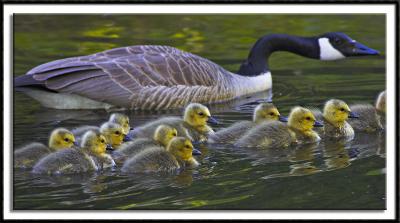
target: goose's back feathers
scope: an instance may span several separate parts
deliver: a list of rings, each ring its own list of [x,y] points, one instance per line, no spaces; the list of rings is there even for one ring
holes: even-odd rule
[[[258,125],[254,128],[251,129],[236,142],[234,146],[245,147],[253,147],[274,148],[280,148],[289,146],[293,141],[293,137],[289,131],[287,125],[277,121],[273,121],[271,122],[266,122]]]
[[[375,107],[369,104],[359,104],[355,105],[351,105],[350,107],[352,112],[358,113],[359,117],[357,118],[349,119],[348,122],[353,128],[356,131],[374,132],[383,129],[380,118],[377,112]]]
[[[19,168],[32,168],[39,159],[52,152],[51,151],[47,146],[43,145],[45,144],[34,142],[36,143],[31,143],[20,148],[14,151],[14,158],[13,163],[14,161],[14,167]]]
[[[154,147],[145,150],[125,161],[124,165],[121,169],[122,172],[129,173],[135,173],[156,172],[170,172],[178,170],[181,166],[174,156],[172,155],[163,148],[159,147]]]
[[[69,58],[53,61],[34,68],[27,73],[33,78],[27,82],[26,77],[16,80],[16,87],[32,86],[33,84],[42,85],[51,91],[75,94],[94,100],[132,109],[152,109],[175,108],[181,107],[190,102],[208,103],[218,101],[231,99],[238,93],[233,90],[233,75],[216,64],[204,58],[166,46],[159,46],[143,45],[118,48],[86,56]],[[240,75],[234,75],[240,79]]]
[[[50,154],[46,156],[37,162],[33,168],[33,173],[48,174],[68,174],[85,172],[96,169],[98,164],[97,165],[96,160],[88,156],[77,149],[65,149]]]
[[[257,124],[252,121],[242,121],[234,124],[226,128],[222,129],[218,131],[213,134],[210,134],[208,141],[210,143],[233,143],[237,141],[239,137],[243,136],[243,135]]]

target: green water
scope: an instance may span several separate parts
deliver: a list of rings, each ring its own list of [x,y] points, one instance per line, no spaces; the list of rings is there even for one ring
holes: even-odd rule
[[[197,158],[201,164],[199,168],[185,171],[177,175],[152,174],[148,175],[125,175],[118,172],[107,172],[58,177],[34,175],[27,171],[16,170],[14,174],[13,209],[245,209],[385,209],[385,137],[379,134],[365,135],[357,133],[356,138],[348,144],[322,143],[313,147],[292,148],[285,150],[246,150],[227,146],[205,145],[201,147],[203,155]],[[282,114],[287,115],[292,106],[299,105],[321,108],[324,101],[331,98],[339,98],[349,103],[373,103],[377,94],[385,88],[385,17],[381,15],[154,15],[15,15],[14,20],[14,75],[21,75],[37,65],[56,59],[89,54],[115,47],[146,44],[170,45],[199,55],[214,61],[230,71],[237,71],[241,62],[245,59],[252,44],[264,34],[281,33],[309,36],[335,31],[341,31],[358,41],[383,53],[379,56],[347,59],[338,61],[317,61],[282,52],[275,53],[269,60],[273,78],[273,101]],[[87,111],[81,110],[67,111],[47,109],[28,97],[18,92],[14,92],[14,121],[13,132],[14,148],[32,141],[46,142],[49,132],[59,126],[70,128],[81,125],[93,124],[98,125],[109,117],[105,111]],[[250,119],[254,104],[242,105],[240,100],[221,106],[212,106],[211,111],[222,123],[212,127],[217,130],[237,121]],[[163,115],[158,112],[128,112],[134,127]],[[179,115],[181,111],[173,111],[169,113]]]

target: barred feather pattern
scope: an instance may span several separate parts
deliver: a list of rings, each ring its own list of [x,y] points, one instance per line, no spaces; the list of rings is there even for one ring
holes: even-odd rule
[[[91,55],[62,59],[43,64],[32,69],[27,74],[32,76],[37,82],[44,83],[45,88],[52,91],[79,95],[89,99],[135,110],[166,109],[180,108],[192,102],[196,102],[206,104],[230,100],[236,97],[265,90],[271,88],[271,78],[269,73],[253,77],[242,76],[227,71],[218,65],[204,58],[167,46],[141,45],[113,49]]]

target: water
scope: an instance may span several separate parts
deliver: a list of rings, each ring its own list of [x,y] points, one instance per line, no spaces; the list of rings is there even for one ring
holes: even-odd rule
[[[203,155],[197,159],[202,163],[199,168],[185,171],[177,175],[154,174],[144,175],[125,175],[118,172],[107,172],[57,177],[38,176],[25,171],[14,171],[14,209],[245,209],[385,209],[386,192],[385,155],[385,136],[377,134],[367,135],[357,134],[356,139],[347,144],[327,143],[284,150],[250,150],[218,145],[205,145],[201,147]],[[372,48],[382,51],[382,55],[377,57],[352,58],[333,62],[311,60],[287,53],[276,52],[269,61],[273,76],[273,101],[283,115],[287,115],[292,106],[299,105],[321,108],[324,101],[331,98],[339,98],[349,103],[373,103],[378,93],[385,88],[385,17],[380,15],[199,15],[92,15],[88,16],[68,15],[16,15],[14,22],[14,75],[20,75],[42,63],[71,56],[84,55],[116,47],[143,44],[170,45],[205,57],[232,71],[236,71],[252,45],[260,36],[269,33],[284,33],[300,35],[316,35],[331,31],[341,31]],[[59,126],[70,128],[86,124],[98,125],[108,118],[108,114],[102,110],[90,111],[79,110],[69,111],[47,109],[23,94],[14,91],[14,148],[32,141],[46,142],[49,132]],[[211,107],[211,112],[221,121],[220,125],[213,126],[216,131],[237,121],[250,119],[254,103],[242,104],[270,94],[264,92],[245,101],[241,100]],[[135,127],[165,114],[181,115],[181,110],[166,112],[129,112],[132,122]]]

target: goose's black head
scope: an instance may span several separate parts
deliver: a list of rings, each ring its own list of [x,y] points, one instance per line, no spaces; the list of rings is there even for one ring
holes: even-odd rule
[[[354,40],[345,34],[338,32],[329,32],[331,33],[326,33],[318,37],[318,41],[320,49],[320,60],[334,60],[343,58],[348,57],[355,56],[378,55],[379,53],[378,51],[370,48]]]

